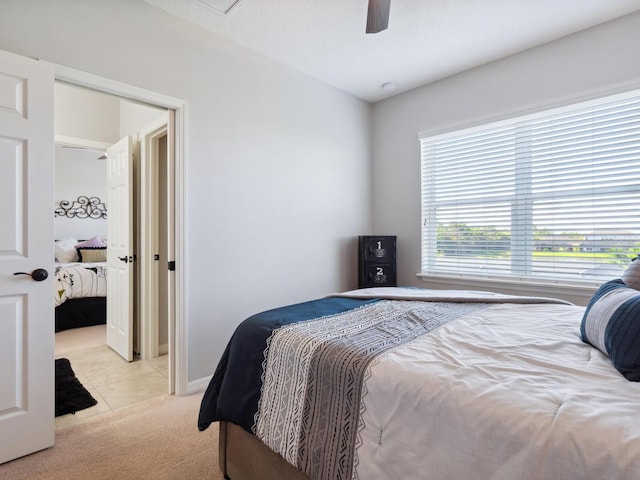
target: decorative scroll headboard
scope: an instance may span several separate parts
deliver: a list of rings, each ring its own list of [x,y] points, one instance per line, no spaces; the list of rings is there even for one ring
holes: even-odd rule
[[[54,210],[55,216],[65,216],[69,218],[80,218],[107,219],[107,214],[106,205],[97,197],[79,196],[77,200],[71,201],[64,200],[60,202],[59,207]]]

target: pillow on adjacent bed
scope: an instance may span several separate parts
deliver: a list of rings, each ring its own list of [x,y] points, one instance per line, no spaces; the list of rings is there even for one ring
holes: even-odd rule
[[[102,248],[107,246],[99,237],[98,235],[95,236],[91,238],[91,239],[80,242],[75,245],[76,248]]]
[[[626,285],[637,290],[640,290],[640,257],[636,257],[626,269],[622,276],[622,279]]]
[[[630,381],[640,381],[640,291],[627,286],[622,279],[608,281],[600,287],[589,302],[581,323],[581,337],[584,342],[592,345],[610,357],[615,368]]]
[[[106,262],[107,260],[107,252],[106,247],[94,247],[90,248],[76,248],[81,262],[85,263]]]
[[[55,261],[62,263],[67,263],[76,262],[79,260],[78,253],[75,246],[78,240],[71,238],[65,238],[55,242]]]

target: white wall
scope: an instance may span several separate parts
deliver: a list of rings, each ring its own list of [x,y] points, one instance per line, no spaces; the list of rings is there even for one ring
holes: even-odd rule
[[[102,202],[106,203],[107,190],[106,185],[106,161],[97,159],[101,154],[91,150],[71,149],[56,146],[55,153],[55,208],[59,207],[60,201],[68,201],[72,203],[77,200],[79,196],[94,197],[100,198]],[[70,238],[81,239],[89,239],[96,235],[106,240],[107,230],[107,219],[101,219],[58,216],[54,218],[54,230],[56,239]],[[78,181],[79,177],[83,181]]]
[[[421,269],[420,156],[418,133],[436,131],[456,126],[464,126],[498,116],[509,116],[521,110],[539,109],[544,105],[569,102],[573,99],[607,89],[616,90],[640,86],[640,13],[635,13],[597,27],[412,91],[375,104],[373,111],[373,233],[398,235],[398,268],[399,284],[436,288],[456,288],[450,285],[424,282],[415,276]],[[572,301],[583,303],[588,297],[566,297]],[[506,288],[501,288],[507,293],[512,293]]]
[[[371,230],[369,157],[371,106],[342,92],[206,32],[137,0],[57,0],[2,0],[0,20],[0,49],[46,60],[188,101],[186,181],[186,272],[189,381],[211,375],[233,329],[243,318],[260,310],[357,287],[355,236]]]
[[[161,108],[135,103],[121,98],[119,105],[119,138],[136,133],[140,132],[143,128],[157,120],[165,114],[166,110]]]
[[[120,100],[116,97],[71,85],[57,82],[55,86],[54,93],[55,102],[54,115],[54,128],[57,135],[110,144],[114,143],[120,138],[119,133]]]

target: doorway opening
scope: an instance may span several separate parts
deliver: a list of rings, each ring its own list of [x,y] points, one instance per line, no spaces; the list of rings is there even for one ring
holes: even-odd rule
[[[183,123],[183,112],[179,101],[163,98],[159,105],[149,102],[149,97],[156,98],[149,92],[140,93],[137,89],[62,68],[57,77],[65,77],[56,83],[56,113],[54,125],[58,146],[56,150],[56,167],[58,167],[58,151],[84,152],[94,164],[103,163],[102,170],[108,170],[108,145],[113,144],[113,135],[130,137],[132,146],[133,197],[128,204],[134,230],[131,236],[135,240],[128,255],[136,260],[127,265],[133,274],[128,286],[132,292],[132,310],[127,320],[131,323],[133,363],[121,362],[124,370],[130,370],[134,374],[113,388],[120,399],[111,398],[107,403],[119,408],[127,396],[133,403],[154,392],[184,394],[185,388],[180,350],[181,340],[177,326],[181,317],[178,311],[180,292],[176,292],[175,270],[170,268],[181,255],[175,251],[180,236],[176,229],[176,187],[182,180],[177,172],[174,155],[176,140],[175,122],[177,117]],[[117,103],[118,127],[110,131],[111,139],[91,132],[91,128],[105,124],[108,110],[103,108],[88,112],[97,122],[83,121],[81,113],[87,114],[88,103],[84,101],[81,108],[75,108],[75,119],[65,125],[64,115],[58,113],[58,106],[64,110],[62,98],[73,91],[88,95],[99,95]],[[95,349],[95,359],[90,359],[78,353],[65,353],[77,357],[77,368],[86,372],[98,372],[103,380],[98,383],[101,392],[106,390],[109,380],[109,358],[113,358],[113,352],[104,347]],[[88,163],[82,168],[76,170],[74,182],[84,188],[90,188]],[[78,241],[94,238],[86,230],[88,224],[84,222],[84,229],[75,230]],[[66,225],[56,229],[56,240],[70,233],[69,224],[69,218]],[[110,224],[101,235],[107,243],[114,228]],[[106,223],[119,219],[116,210],[109,210]],[[140,379],[155,378],[147,387],[141,388]],[[127,382],[138,395],[130,395],[125,392]],[[162,386],[158,387],[158,373],[165,379]],[[96,380],[88,379],[90,386],[95,388]],[[64,199],[56,191],[56,202]],[[56,190],[60,182],[56,173]],[[67,77],[73,77],[70,84]]]

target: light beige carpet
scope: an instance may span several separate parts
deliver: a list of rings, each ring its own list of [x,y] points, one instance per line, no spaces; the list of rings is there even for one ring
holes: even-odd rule
[[[56,432],[56,445],[46,450],[0,465],[0,480],[50,480],[54,479],[75,480],[101,480],[124,479],[128,480],[165,479],[206,479],[217,480],[223,478],[218,466],[218,429],[216,423],[203,432],[197,430],[197,418],[201,394],[182,397],[166,396],[147,401],[109,413],[88,419],[82,423],[61,429]]]

